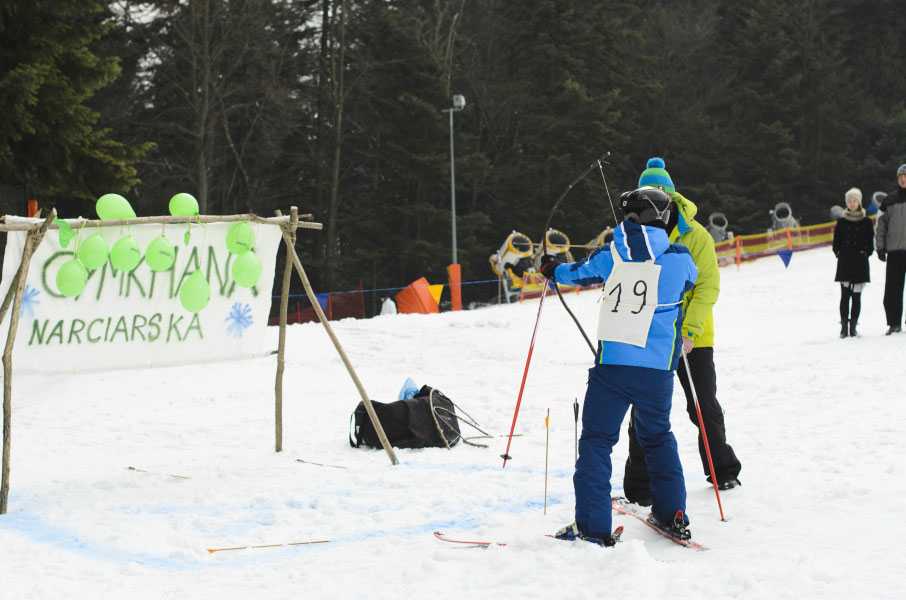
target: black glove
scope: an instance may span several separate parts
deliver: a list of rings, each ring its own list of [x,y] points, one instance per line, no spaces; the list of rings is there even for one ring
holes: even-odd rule
[[[877,250],[878,259],[885,263],[886,259],[886,251],[882,250]]]
[[[550,280],[555,280],[555,276],[554,272],[557,267],[563,263],[554,256],[546,254],[541,257],[541,271],[544,276]]]

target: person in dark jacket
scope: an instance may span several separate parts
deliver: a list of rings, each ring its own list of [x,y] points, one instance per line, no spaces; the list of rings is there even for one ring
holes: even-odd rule
[[[901,331],[904,285],[906,281],[906,163],[897,168],[898,189],[888,194],[881,205],[877,220],[876,243],[878,259],[887,262],[884,296],[884,306],[888,325],[887,336]]]
[[[865,209],[861,207],[862,193],[858,188],[852,188],[845,193],[846,210],[835,226],[832,248],[837,260],[835,281],[840,282],[841,288],[840,310],[841,324],[840,338],[857,337],[857,325],[861,307],[861,291],[870,280],[868,257],[872,254],[874,247],[874,230],[871,220],[867,217]]]

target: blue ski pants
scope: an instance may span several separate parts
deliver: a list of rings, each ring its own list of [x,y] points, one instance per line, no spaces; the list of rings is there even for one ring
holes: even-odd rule
[[[635,409],[635,428],[639,443],[645,449],[651,485],[653,515],[662,522],[671,522],[677,510],[685,511],[686,489],[675,438],[670,427],[670,413],[675,372],[642,367],[598,364],[591,369],[582,413],[582,432],[579,442],[579,456],[573,478],[576,502],[576,522],[581,533],[595,537],[610,535],[612,526],[611,479],[612,470],[611,455],[613,446],[618,442],[621,425],[631,404]]]

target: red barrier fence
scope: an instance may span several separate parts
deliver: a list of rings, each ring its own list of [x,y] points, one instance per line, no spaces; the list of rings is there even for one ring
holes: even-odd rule
[[[365,318],[364,296],[361,287],[358,291],[335,294],[329,294],[317,295],[322,302],[322,309],[328,320],[337,320],[345,318]],[[311,322],[318,322],[319,320],[314,307],[310,306],[303,309],[300,302],[296,301],[294,306],[290,305],[287,316],[287,324]],[[279,315],[268,319],[268,325],[279,325]]]

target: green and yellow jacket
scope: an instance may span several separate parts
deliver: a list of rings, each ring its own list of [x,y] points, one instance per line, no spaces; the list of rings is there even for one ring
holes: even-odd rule
[[[714,330],[712,309],[717,300],[720,289],[720,277],[713,238],[703,226],[694,220],[697,210],[696,205],[678,193],[674,193],[673,199],[678,209],[678,218],[677,225],[669,235],[669,242],[684,244],[688,249],[698,270],[698,277],[694,286],[684,297],[684,309],[685,315],[682,330],[683,337],[691,338],[697,347],[712,347],[714,343]]]

